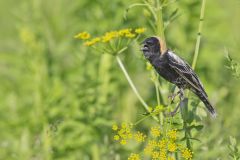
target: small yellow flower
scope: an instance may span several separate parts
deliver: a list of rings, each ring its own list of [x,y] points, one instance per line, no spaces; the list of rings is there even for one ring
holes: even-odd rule
[[[152,107],[148,107],[148,112],[152,113],[151,112],[153,111],[153,108]]]
[[[167,141],[164,139],[160,140],[157,144],[157,146],[161,149],[165,149],[167,146]]]
[[[164,107],[161,105],[159,105],[155,107],[155,112],[158,113],[159,113],[164,110]]]
[[[129,157],[128,156],[128,160],[140,160],[140,158],[139,154],[131,153]]]
[[[143,33],[143,31],[144,33],[146,29],[144,28],[138,28],[134,30],[136,31],[135,32],[139,34]]]
[[[177,150],[177,146],[174,142],[170,142],[168,145],[168,151],[171,152],[175,152]]]
[[[118,37],[119,35],[120,34],[116,31],[112,31],[105,33],[105,34],[102,38],[102,42],[106,43],[107,42],[108,42],[113,39]]]
[[[126,28],[128,29],[122,29],[118,31],[119,36],[123,36],[127,34],[130,34],[132,29]]]
[[[153,150],[153,147],[149,145],[147,145],[144,149],[144,153],[147,155],[151,155]]]
[[[171,140],[175,141],[177,138],[177,131],[175,130],[169,130],[167,134],[167,135]]]
[[[85,46],[91,46],[95,44],[101,40],[99,37],[97,37],[93,39],[84,43]]]
[[[181,150],[181,154],[184,159],[187,160],[191,160],[193,155],[193,153],[190,149],[186,148],[185,148]]]
[[[131,131],[129,127],[127,125],[127,129],[126,127],[125,130],[126,134],[129,134]]]
[[[95,44],[91,41],[88,41],[83,44],[86,46],[91,46]]]
[[[152,153],[154,149],[157,145],[157,141],[154,140],[150,140],[147,145],[144,149],[144,154],[148,155],[152,155]]]
[[[151,129],[151,133],[153,137],[159,137],[160,135],[160,131],[158,127],[152,127]]]
[[[127,136],[127,138],[131,139],[132,138],[132,134],[130,133],[128,133]]]
[[[117,129],[118,131],[118,127],[115,123],[112,127],[112,130],[116,131]]]
[[[91,37],[89,33],[85,32],[82,32],[74,36],[74,38],[85,40],[90,38]]]
[[[128,138],[127,134],[123,133],[125,134],[121,134],[120,137],[123,139],[127,139]]]
[[[161,150],[159,156],[160,160],[166,160],[167,159],[167,155],[166,150]]]
[[[152,147],[156,147],[158,145],[157,141],[153,140],[150,140],[148,143],[148,145]]]
[[[130,38],[134,38],[136,35],[132,33],[128,33],[124,35],[126,36],[124,37]]]
[[[115,135],[114,138],[114,140],[118,141],[120,139],[119,135]]]
[[[138,131],[134,136],[135,140],[138,142],[144,142],[146,137],[147,136],[142,133]]]
[[[124,130],[124,129],[120,129],[118,132],[118,133],[122,138],[122,134],[123,136],[125,131]]]
[[[119,35],[118,31],[112,31],[108,33],[111,35],[109,36],[113,36],[111,37],[115,38],[119,37]]]
[[[152,152],[152,157],[153,159],[157,159],[160,158],[160,152],[156,151]]]
[[[102,37],[102,42],[107,43],[105,42],[109,42],[112,38],[111,36],[105,35]]]
[[[153,67],[148,61],[146,64],[146,69],[148,70],[152,70],[153,68]]]
[[[102,39],[98,37],[95,38],[91,40],[93,43],[96,43],[100,41]]]
[[[119,141],[120,144],[124,145],[128,142],[126,141],[132,138],[131,127],[131,125],[126,123],[123,123],[119,126],[115,124],[112,127],[113,130],[117,132],[117,133],[113,138],[114,140]]]
[[[123,122],[121,125],[121,126],[123,129],[127,128],[127,124]]]
[[[123,138],[120,142],[120,144],[125,145],[126,145],[127,141],[124,139]]]

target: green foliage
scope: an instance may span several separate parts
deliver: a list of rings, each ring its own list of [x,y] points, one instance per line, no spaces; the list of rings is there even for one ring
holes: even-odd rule
[[[227,56],[227,60],[229,61],[229,65],[227,67],[233,74],[233,76],[237,77],[235,78],[240,78],[240,63],[239,63],[232,59],[230,55],[228,53]]]
[[[228,147],[229,147],[230,153],[229,152],[230,157],[234,160],[239,160],[240,158],[239,148],[238,150],[236,139],[234,137],[230,136],[229,139],[230,143]]]
[[[35,1],[24,0],[20,1],[10,0],[0,2],[1,34],[0,49],[0,159],[81,159],[85,160],[114,159],[125,159],[133,151],[139,152],[142,148],[133,144],[127,147],[122,147],[113,142],[111,127],[114,122],[136,122],[143,117],[144,110],[141,104],[130,87],[117,63],[116,58],[106,54],[100,54],[80,44],[78,40],[73,38],[78,32],[85,31],[98,35],[108,31],[141,26],[147,28],[146,37],[154,34],[162,35],[163,30],[159,26],[164,26],[165,38],[168,46],[189,62],[192,61],[197,34],[201,5],[201,1],[171,1],[165,0],[162,16],[164,23],[159,25],[158,21],[153,19],[150,8],[135,7],[129,10],[124,19],[124,11],[134,2],[144,4],[153,0],[130,2],[126,0],[104,0],[100,1],[92,0],[71,1],[67,0]],[[196,71],[202,80],[211,101],[216,108],[218,113],[217,119],[212,119],[207,115],[203,105],[191,94],[189,95],[187,113],[182,112],[185,118],[185,131],[181,130],[184,143],[188,137],[194,152],[194,159],[229,159],[228,138],[232,134],[239,142],[239,119],[240,89],[239,80],[232,76],[239,61],[240,57],[238,53],[240,40],[238,36],[240,23],[239,18],[240,12],[237,0],[224,1],[210,0],[206,2],[204,25]],[[151,83],[152,71],[146,71],[145,63],[137,43],[133,43],[120,57],[139,92],[149,106],[158,106],[155,83]],[[172,110],[178,102],[168,106],[168,97],[173,86],[158,77],[160,81],[160,91],[163,96],[160,102],[166,108]],[[181,115],[177,114],[174,118],[167,121],[166,125],[171,122],[175,128],[183,129]],[[136,126],[141,130],[147,131],[150,124],[156,124],[150,116]],[[239,157],[236,143],[231,139],[230,150],[230,155],[235,158]],[[224,47],[228,48],[234,60],[229,63],[224,56]],[[232,72],[224,66],[234,67]]]

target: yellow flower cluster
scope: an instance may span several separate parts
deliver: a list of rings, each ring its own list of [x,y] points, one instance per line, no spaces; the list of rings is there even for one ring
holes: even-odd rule
[[[157,144],[157,148],[158,147],[161,149],[165,149],[167,145],[167,140],[165,139],[160,140]]]
[[[141,33],[145,32],[146,29],[144,28],[137,28],[136,30],[135,28],[135,33],[141,34]]]
[[[138,131],[138,132],[134,134],[134,137],[137,142],[144,142],[146,137],[148,137],[146,135],[141,132]]]
[[[175,152],[177,150],[177,146],[176,143],[172,142],[171,141],[168,145],[168,151],[171,152]]]
[[[160,105],[156,106],[155,108],[149,107],[148,106],[148,110],[149,114],[154,114],[155,115],[159,114],[165,110],[164,106]]]
[[[159,137],[160,136],[160,132],[159,127],[152,127],[151,130],[151,135],[154,137]]]
[[[134,30],[130,28],[125,28],[127,29],[121,29],[121,30],[106,32],[103,36],[92,38],[94,39],[89,40],[84,43],[85,46],[91,46],[99,42],[107,43],[108,42],[114,39],[119,38],[127,38],[131,39],[135,37],[136,37],[136,35],[144,33],[147,30],[144,28],[137,28]],[[86,32],[82,32],[73,37],[75,38],[83,40],[86,40],[90,38],[90,34]]]
[[[186,148],[185,148],[181,150],[181,154],[184,159],[187,160],[191,160],[192,158],[193,153],[190,149]]]
[[[117,129],[118,131],[118,127],[115,123],[112,127],[112,130],[116,131]]]
[[[116,132],[116,133],[113,138],[115,140],[120,142],[120,144],[124,145],[128,142],[126,141],[129,140],[133,138],[134,138],[136,142],[144,142],[147,136],[143,133],[139,131],[138,131],[135,133],[131,132],[132,126],[131,124],[123,123],[122,122],[121,126],[119,126],[115,124],[112,126],[112,130]]]
[[[171,140],[175,141],[177,138],[177,131],[175,130],[169,130],[167,133],[167,135]]]
[[[110,32],[106,32],[104,36],[102,38],[102,42],[108,42],[113,39],[119,37],[119,33],[116,31],[112,31]]]
[[[150,71],[151,69],[152,71],[153,67],[148,61],[146,64],[146,69]]]
[[[158,158],[162,159],[166,159],[167,155],[167,142],[168,144],[167,140],[163,139],[158,141],[156,140],[150,140],[144,149],[144,154],[149,156],[153,158],[154,159],[158,159]]]
[[[187,148],[182,148],[182,146],[177,144],[176,142],[178,133],[177,134],[177,130],[173,129],[166,132],[166,137],[163,133],[162,135],[161,132],[158,127],[152,127],[151,130],[151,135],[153,135],[154,139],[150,139],[146,145],[144,149],[144,153],[145,155],[150,157],[155,160],[155,159],[168,160],[174,160],[174,158],[170,156],[177,151],[181,152],[182,158],[186,160],[190,160],[192,157],[192,152]]]
[[[100,42],[101,39],[98,37],[94,38],[92,40],[88,41],[87,41],[83,44],[86,46],[91,46],[98,42]]]
[[[129,157],[128,156],[128,160],[140,160],[140,158],[139,154],[131,153]]]
[[[118,133],[115,135],[114,136],[114,140],[118,141],[121,143],[119,144],[125,145],[127,142],[127,140],[132,138],[132,135],[131,130],[132,126],[128,124],[124,123],[122,123],[121,126],[117,126],[115,123],[112,127],[112,129],[116,132]]]
[[[186,160],[191,160],[193,156],[193,152],[189,149],[177,143],[178,135],[178,133],[176,129],[167,130],[166,132],[162,132],[158,126],[151,127],[150,132],[152,136],[151,138],[139,131],[138,131],[134,133],[131,131],[132,127],[131,125],[124,123],[123,122],[121,126],[115,125],[112,126],[112,129],[117,133],[114,137],[114,140],[119,141],[122,145],[126,144],[128,140],[133,138],[136,142],[140,142],[140,143],[147,141],[143,151],[144,155],[152,159],[153,160],[174,160],[173,155],[176,153],[180,153],[182,158]],[[140,160],[140,158],[139,154],[132,153],[128,158],[128,160]]]
[[[104,42],[105,43],[110,41],[111,40],[115,39],[116,38],[121,38],[121,37],[125,38],[123,37],[128,38],[134,38],[136,35],[136,33],[132,32],[132,29],[130,28],[126,28],[128,29],[122,29],[117,31],[113,31],[107,32],[102,36],[102,42]]]
[[[82,32],[74,36],[74,38],[85,40],[90,38],[91,37],[89,33],[85,32]]]
[[[154,110],[156,113],[160,113],[160,112],[164,111],[164,106],[160,105],[159,105],[157,106],[156,106]]]

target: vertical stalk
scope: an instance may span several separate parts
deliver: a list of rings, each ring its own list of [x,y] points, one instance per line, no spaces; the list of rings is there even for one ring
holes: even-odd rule
[[[156,94],[157,98],[157,104],[159,107],[160,103],[160,94],[158,88],[158,81],[157,83],[158,79],[158,76],[152,69],[151,73],[152,75],[150,76],[152,76],[155,87]]]
[[[165,42],[164,29],[164,24],[162,16],[162,9],[160,0],[156,0],[156,16],[157,14],[156,24],[157,32],[156,30],[158,37],[159,35],[164,42]]]
[[[160,104],[160,95],[158,89],[158,84],[155,82],[154,81],[155,87],[157,98],[157,103],[159,107]]]
[[[155,76],[154,82],[156,94],[157,96],[157,103],[159,107],[160,105],[160,94],[158,84],[157,80],[158,82],[158,75],[157,74],[153,72],[153,73]],[[160,125],[163,126],[163,115],[162,111],[159,115],[159,117]]]
[[[199,26],[198,31],[196,44],[195,49],[193,60],[192,64],[192,68],[195,69],[197,60],[198,58],[200,44],[201,38],[202,29],[203,25],[204,17],[206,2],[206,0],[202,0],[201,10],[200,17]]]
[[[156,13],[157,17],[156,17],[157,19],[156,20],[157,36],[161,37],[161,39],[165,44],[164,28],[164,24],[162,16],[162,11],[161,4],[160,0],[156,0],[155,3],[156,1]],[[163,126],[163,114],[162,111],[159,115],[160,125]],[[156,86],[155,84],[156,90],[158,90],[157,84]],[[158,92],[159,94],[159,91]]]

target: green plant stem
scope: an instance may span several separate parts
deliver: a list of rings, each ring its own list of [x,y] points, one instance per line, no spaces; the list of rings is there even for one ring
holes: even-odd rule
[[[166,104],[165,100],[162,95],[165,93],[162,92],[162,88],[160,83],[158,79],[157,84],[160,95],[160,103],[166,106]]]
[[[155,76],[154,82],[157,98],[157,103],[159,107],[160,105],[160,94],[158,84],[158,76],[154,71],[153,73]],[[160,125],[163,126],[163,115],[162,111],[159,115],[159,117]]]
[[[156,93],[157,97],[157,103],[159,107],[160,104],[160,97],[158,89],[158,85],[157,82],[154,82],[155,86]]]
[[[122,62],[119,56],[116,56],[117,61],[126,78],[129,84],[137,97],[146,110],[147,111],[149,112],[150,111],[149,107],[143,99],[139,93],[137,89],[131,79]],[[153,117],[157,122],[158,120],[154,115]]]
[[[197,60],[198,58],[199,51],[201,38],[202,29],[203,25],[204,17],[206,2],[206,0],[202,0],[201,10],[200,17],[199,26],[198,31],[196,44],[195,49],[194,56],[192,64],[192,68],[195,69]]]
[[[164,42],[165,42],[164,28],[164,24],[162,16],[162,9],[160,0],[156,0],[156,6],[157,4],[156,9],[156,16],[157,14],[156,24],[157,32],[156,30],[158,37],[159,35]]]
[[[138,124],[146,119],[151,116],[151,114],[147,116],[146,116],[134,123],[134,125],[138,125]]]
[[[157,104],[159,107],[160,103],[160,96],[158,88],[158,75],[152,70],[151,72],[153,80],[155,87],[156,94],[157,98]]]
[[[156,22],[156,26],[157,30],[156,31],[158,36],[160,36],[163,42],[165,42],[164,29],[164,25],[162,17],[162,10],[161,6],[160,2],[161,4],[160,0],[156,0],[156,13],[157,17],[155,18],[157,18],[155,24]],[[163,117],[163,113],[161,112],[159,115],[159,117],[160,125],[163,126],[164,121]],[[157,87],[156,85],[154,86]],[[159,88],[155,88],[157,89]]]

